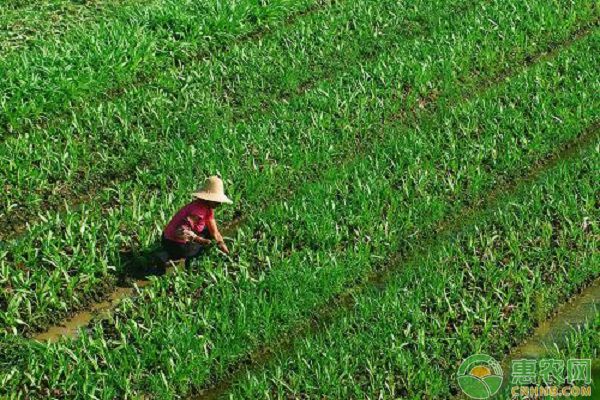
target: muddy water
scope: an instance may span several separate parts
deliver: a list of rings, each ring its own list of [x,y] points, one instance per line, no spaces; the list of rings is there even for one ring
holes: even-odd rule
[[[134,282],[134,286],[130,287],[117,287],[114,291],[109,294],[107,299],[101,302],[92,304],[88,309],[77,313],[70,318],[63,321],[59,324],[51,327],[47,330],[34,336],[32,339],[45,342],[55,342],[64,337],[76,337],[81,329],[87,327],[94,318],[108,316],[113,309],[119,304],[122,299],[135,296],[137,289],[150,285],[152,281],[145,279],[139,279]],[[183,268],[183,262],[177,261],[166,267],[166,275],[174,274],[176,270]]]
[[[58,341],[62,337],[76,337],[81,328],[87,327],[94,318],[99,317],[106,316],[119,304],[122,299],[134,296],[138,288],[142,288],[151,284],[151,280],[141,279],[135,281],[133,287],[117,287],[114,291],[109,294],[107,299],[101,302],[92,304],[88,309],[77,313],[70,318],[61,322],[60,324],[51,327],[46,331],[38,334],[32,338],[39,341],[52,342]],[[183,267],[183,262],[177,262],[166,267],[166,275],[172,274],[178,269]]]
[[[506,390],[506,382],[510,382],[510,367],[512,360],[525,358],[530,359],[539,359],[546,357],[555,344],[559,346],[564,344],[570,332],[594,318],[600,310],[600,278],[598,278],[579,294],[571,298],[570,301],[560,306],[555,315],[546,320],[537,327],[529,338],[518,346],[512,349],[502,362],[502,367],[504,374],[504,385]],[[594,360],[592,374],[594,385],[592,393],[593,399],[600,398],[598,395],[600,386],[595,382],[600,382],[600,360]],[[511,395],[502,391],[494,398],[502,398],[503,394],[509,399]],[[460,393],[453,399],[471,399],[462,393]]]
[[[151,281],[146,279],[140,279],[135,281],[133,287],[118,287],[112,292],[108,296],[106,300],[93,304],[86,310],[78,312],[68,319],[64,320],[45,331],[33,336],[33,339],[42,342],[55,342],[64,337],[76,337],[81,329],[87,327],[94,318],[109,314],[120,302],[122,299],[134,296],[137,288],[142,288],[151,284]],[[236,231],[245,220],[241,215],[233,219],[230,223],[226,225],[222,231],[223,235],[230,235]],[[174,273],[177,269],[184,267],[182,262],[177,261],[168,265],[166,269],[166,275]]]
[[[535,330],[529,339],[513,350],[509,355],[509,359],[528,358],[539,358],[545,356],[549,349],[553,347],[555,343],[558,345],[564,344],[566,338],[573,329],[583,324],[588,320],[593,319],[596,313],[600,312],[600,279],[596,279],[593,283],[572,299],[560,307],[556,315],[540,324]]]
[[[600,277],[578,295],[560,307],[555,315],[539,325],[528,339],[512,350],[502,363],[505,384],[510,381],[511,361],[519,359],[540,359],[548,356],[551,349],[557,346],[562,347],[571,332],[589,321],[594,319],[596,314],[600,312]],[[600,398],[600,385],[600,367],[599,360],[594,360],[592,374],[593,383],[592,390],[592,399]],[[509,393],[504,394],[510,398]]]
[[[124,288],[120,286],[113,291],[105,301],[93,304],[89,310],[83,311],[77,313],[69,319],[61,322],[61,324],[50,327],[47,331],[40,333],[32,338],[39,341],[54,342],[58,340],[62,337],[75,337],[78,333],[80,329],[86,327],[91,321],[95,317],[109,311],[117,305],[122,299],[133,295],[135,288],[131,287]],[[135,283],[137,287],[142,287],[148,285],[150,281],[144,281],[140,280]]]

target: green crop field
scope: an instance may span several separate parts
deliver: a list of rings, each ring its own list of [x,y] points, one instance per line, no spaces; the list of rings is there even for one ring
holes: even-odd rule
[[[0,0],[0,339],[0,399],[256,399],[462,399],[456,372],[464,359],[480,352],[504,361],[544,321],[600,278],[600,4],[594,0],[119,0]],[[186,268],[180,266],[163,275],[149,272],[165,224],[209,175],[220,175],[233,202],[216,213],[231,255],[213,249]],[[598,316],[564,336],[548,353],[556,358],[592,358],[597,369],[600,344]],[[39,336],[85,315],[92,315],[72,334]]]

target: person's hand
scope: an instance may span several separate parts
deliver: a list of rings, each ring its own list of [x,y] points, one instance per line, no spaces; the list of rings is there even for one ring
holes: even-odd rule
[[[219,241],[217,244],[218,248],[223,252],[226,254],[229,254],[229,250],[224,241]]]
[[[196,236],[194,239],[195,242],[204,246],[207,246],[211,244],[211,240],[204,238],[200,236]]]

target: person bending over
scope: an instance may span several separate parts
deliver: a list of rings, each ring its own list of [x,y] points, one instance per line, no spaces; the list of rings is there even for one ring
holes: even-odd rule
[[[229,255],[229,250],[226,245],[214,219],[214,210],[223,203],[233,203],[225,194],[222,180],[215,176],[207,178],[202,189],[192,194],[194,200],[179,210],[172,218],[164,229],[161,242],[163,250],[167,252],[170,260],[185,259],[186,268],[190,265],[190,261],[201,254],[206,246],[211,244],[211,237],[215,239],[219,249]]]

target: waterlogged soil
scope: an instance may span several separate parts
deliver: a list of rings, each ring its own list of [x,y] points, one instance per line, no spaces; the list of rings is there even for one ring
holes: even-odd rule
[[[48,330],[38,334],[33,337],[34,340],[48,342],[55,342],[64,337],[76,337],[80,330],[86,327],[94,318],[99,317],[108,312],[118,304],[123,298],[133,296],[136,287],[119,287],[109,294],[107,300],[91,305],[89,310],[79,312],[67,320],[61,322],[61,324],[50,327]],[[151,282],[147,280],[139,280],[134,283],[139,288],[144,287]]]
[[[584,324],[587,320],[592,320],[597,313],[600,312],[600,277],[579,294],[574,297],[568,302],[561,306],[554,316],[540,324],[534,331],[531,337],[511,352],[509,359],[530,358],[539,358],[544,357],[555,344],[560,345],[564,344],[566,339],[571,331]]]
[[[92,304],[85,310],[76,313],[69,318],[64,320],[42,332],[39,333],[32,337],[35,340],[43,342],[55,342],[64,337],[72,338],[77,336],[81,330],[87,328],[90,323],[95,319],[100,319],[108,317],[113,309],[124,299],[135,296],[137,290],[150,285],[152,281],[146,278],[141,278],[129,282],[132,286],[122,287],[117,287],[111,292],[107,294],[105,300]],[[225,226],[222,232],[225,236],[231,235],[244,223],[245,217],[241,214],[235,216],[233,220]],[[166,275],[172,274],[177,270],[184,267],[183,260],[166,263]]]
[[[596,314],[600,312],[600,278],[599,277],[580,293],[576,295],[560,307],[554,315],[543,322],[536,328],[531,336],[519,346],[513,349],[503,362],[503,367],[505,383],[510,381],[510,365],[513,360],[522,359],[540,359],[548,356],[549,352],[555,345],[561,347],[566,341],[572,331],[594,319]],[[592,360],[592,399],[600,399],[600,359]]]
[[[87,310],[79,312],[75,314],[67,320],[62,321],[58,324],[51,327],[49,329],[34,336],[32,339],[43,342],[56,342],[64,337],[73,338],[77,336],[81,330],[86,328],[93,320],[107,318],[111,312],[123,299],[135,296],[138,289],[144,288],[152,283],[152,281],[144,278],[133,281],[132,287],[117,287],[115,290],[108,294],[106,300],[101,302],[92,304]],[[170,263],[166,268],[166,275],[172,274],[177,270],[184,267],[183,260]]]
[[[523,359],[540,359],[546,357],[555,344],[559,346],[563,345],[571,332],[594,318],[596,314],[600,312],[600,279],[599,277],[579,294],[574,296],[560,307],[555,314],[540,324],[528,339],[512,350],[504,359],[502,363],[504,374],[504,382],[509,382],[510,376],[510,365],[512,360]],[[600,399],[600,360],[593,360],[592,375],[593,386],[591,399]],[[465,394],[459,393],[454,399],[470,399]],[[494,398],[501,398],[502,392]]]

